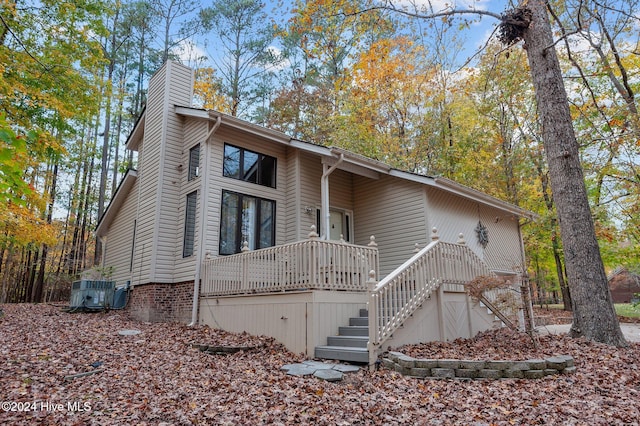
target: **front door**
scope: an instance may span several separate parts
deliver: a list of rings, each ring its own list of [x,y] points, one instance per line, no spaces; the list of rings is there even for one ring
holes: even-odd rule
[[[343,237],[346,241],[348,237],[344,229],[344,214],[343,212],[331,210],[330,213],[330,225],[329,240],[339,240]]]
[[[330,240],[334,240],[339,241],[342,237],[346,242],[351,242],[351,226],[352,228],[351,219],[352,215],[351,212],[342,210],[330,209],[330,218],[328,238]],[[317,229],[324,231],[321,226],[320,209],[317,209]],[[323,236],[324,232],[322,232]]]

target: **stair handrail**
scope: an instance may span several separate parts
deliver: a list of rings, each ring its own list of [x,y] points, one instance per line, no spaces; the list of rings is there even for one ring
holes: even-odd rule
[[[518,326],[511,321],[507,316],[503,314],[501,310],[496,306],[486,297],[483,294],[479,299],[480,303],[481,302],[508,327],[513,330],[518,330]]]
[[[368,345],[370,365],[374,363],[382,345],[424,302],[441,284],[464,284],[481,275],[489,276],[493,274],[488,267],[466,244],[461,233],[456,243],[443,242],[439,238],[434,227],[432,242],[416,253],[408,260],[379,282],[375,281],[374,270],[369,273],[368,290],[369,340]]]

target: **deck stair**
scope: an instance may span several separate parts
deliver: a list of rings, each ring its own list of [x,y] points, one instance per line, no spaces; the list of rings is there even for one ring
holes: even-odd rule
[[[327,337],[327,345],[315,347],[315,357],[321,359],[329,359],[361,363],[367,363],[369,360],[367,345],[369,338],[368,317],[368,313],[366,309],[361,309],[358,317],[353,317],[349,319],[349,325],[339,327],[338,335]]]
[[[478,276],[495,276],[484,262],[467,246],[461,233],[456,243],[448,243],[440,241],[435,228],[432,242],[417,252],[408,260],[380,281],[375,281],[375,271],[370,271],[368,283],[368,310],[361,309],[359,317],[351,318],[349,326],[339,327],[339,335],[327,337],[327,345],[315,347],[315,357],[320,358],[372,364],[383,349],[383,345],[428,300],[434,291],[443,289],[443,285],[456,286],[465,285]],[[491,300],[483,294],[482,305],[490,310],[494,324],[516,327],[516,323],[509,320],[492,301],[502,299],[502,289],[495,289]],[[440,296],[437,303],[442,304]]]

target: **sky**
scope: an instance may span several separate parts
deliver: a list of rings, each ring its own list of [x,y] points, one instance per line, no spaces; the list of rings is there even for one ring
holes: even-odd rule
[[[453,8],[458,9],[475,9],[491,11],[500,14],[508,8],[509,1],[505,0],[430,0],[400,0],[394,3],[397,7],[415,5],[419,7],[430,4],[435,12]],[[483,46],[498,23],[494,18],[484,17],[480,20],[458,35],[464,43],[462,50],[457,53],[455,61],[457,66],[462,66],[477,50]],[[180,55],[182,62],[193,67],[197,66],[193,58],[207,56],[212,52],[205,47],[204,37],[195,38],[182,42]],[[295,0],[266,0],[265,11],[281,11],[289,9]],[[202,1],[202,6],[207,6],[211,1]],[[280,15],[281,19],[287,17]]]

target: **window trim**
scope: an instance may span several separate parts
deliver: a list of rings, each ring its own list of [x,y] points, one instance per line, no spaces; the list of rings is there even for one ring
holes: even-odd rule
[[[254,228],[256,232],[254,239],[256,242],[256,249],[272,247],[276,244],[276,226],[277,204],[276,200],[266,198],[230,190],[223,189],[221,194],[220,211],[220,224],[218,242],[218,252],[220,256],[225,256],[240,253],[242,248],[243,241],[242,226],[243,228],[242,217],[242,206],[244,197],[255,199],[256,203],[255,219]],[[234,243],[235,249],[234,253],[222,253],[222,246],[223,224],[224,204],[223,200],[226,194],[232,194],[238,197],[238,205],[236,210],[235,239]],[[262,200],[272,204],[271,220],[272,224],[270,237],[271,245],[266,247],[260,247],[261,233],[260,219],[262,215]]]
[[[222,173],[223,177],[229,178],[259,185],[275,189],[277,189],[277,157],[248,149],[229,143],[225,142],[223,149],[223,168]],[[229,175],[226,174],[225,161],[226,163],[226,154],[227,147],[238,149],[240,155],[238,161],[239,168],[238,171],[238,177]],[[244,163],[245,153],[249,153],[258,155],[256,175],[256,183],[243,178],[244,174]],[[273,159],[273,169],[271,178],[271,182],[266,183],[262,181],[262,166],[265,158]]]
[[[185,198],[185,212],[184,221],[183,240],[182,257],[185,258],[193,256],[195,252],[196,229],[197,211],[198,198],[197,195],[198,191],[196,190],[187,194]],[[188,239],[189,235],[192,239]],[[192,204],[189,204],[191,200]],[[192,226],[189,226],[190,222]]]
[[[191,181],[199,177],[200,173],[200,145],[199,143],[190,148],[189,152],[189,156],[187,176],[187,181]],[[193,156],[197,151],[197,159],[195,162]]]

